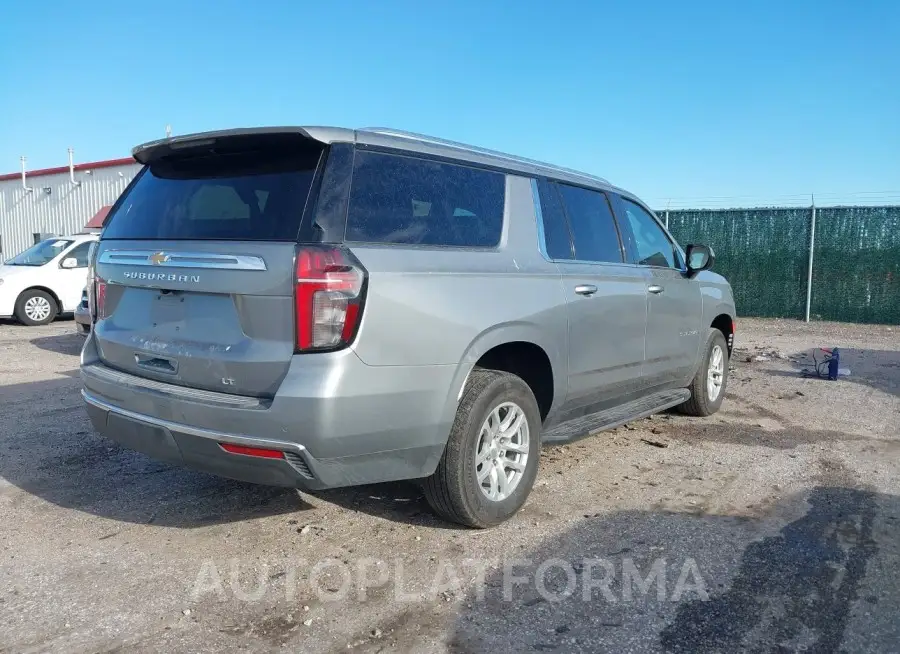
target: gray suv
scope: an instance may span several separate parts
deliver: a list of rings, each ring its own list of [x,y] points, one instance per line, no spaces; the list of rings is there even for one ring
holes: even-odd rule
[[[239,480],[313,490],[402,479],[421,479],[427,499],[439,515],[471,527],[489,527],[510,518],[525,502],[537,474],[541,444],[565,442],[673,407],[699,417],[716,412],[724,397],[736,310],[727,280],[709,271],[714,253],[702,244],[681,248],[639,199],[599,178],[535,161],[420,135],[384,129],[278,127],[201,133],[150,142],[132,151],[143,168],[111,209],[91,261],[89,295],[93,323],[82,352],[83,397],[98,432],[158,459]]]

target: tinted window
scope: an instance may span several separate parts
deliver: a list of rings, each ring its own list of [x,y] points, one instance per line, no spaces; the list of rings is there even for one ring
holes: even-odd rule
[[[622,252],[618,233],[609,203],[604,193],[562,184],[557,184],[573,236],[576,259],[587,261],[612,262],[622,262]]]
[[[345,143],[335,143],[330,146],[327,161],[318,191],[313,219],[305,222],[301,227],[300,240],[306,242],[321,242],[338,243],[343,241],[345,228],[354,154],[353,145]]]
[[[65,258],[75,258],[77,262],[77,268],[88,267],[88,258],[91,242],[84,242],[66,253]]]
[[[540,196],[540,205],[546,254],[552,259],[573,259],[572,247],[569,229],[560,202],[558,192],[544,179],[538,181],[538,188]]]
[[[677,257],[672,243],[652,216],[640,206],[629,200],[622,198],[622,207],[633,235],[634,245],[637,255],[637,264],[653,266],[678,268]]]
[[[319,156],[319,149],[237,151],[155,162],[146,167],[108,219],[103,235],[103,239],[215,239],[238,240],[295,240]]]
[[[502,229],[505,193],[505,178],[503,174],[452,164],[366,151],[356,151],[346,231],[346,240],[366,242],[431,245],[493,247],[499,243]]]

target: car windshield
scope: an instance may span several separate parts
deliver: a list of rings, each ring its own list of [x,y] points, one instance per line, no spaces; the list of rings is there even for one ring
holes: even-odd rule
[[[49,239],[40,242],[28,249],[7,261],[6,265],[29,266],[43,266],[55,258],[75,241],[63,239]]]

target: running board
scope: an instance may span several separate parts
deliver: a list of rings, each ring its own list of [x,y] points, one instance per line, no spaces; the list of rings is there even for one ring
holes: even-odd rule
[[[594,432],[613,428],[634,420],[643,418],[681,404],[689,399],[692,393],[686,389],[663,391],[596,413],[559,424],[544,433],[541,442],[545,444],[551,443],[570,442],[587,436]]]

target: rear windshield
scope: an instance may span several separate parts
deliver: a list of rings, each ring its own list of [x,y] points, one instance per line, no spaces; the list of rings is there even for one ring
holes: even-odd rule
[[[346,240],[359,242],[471,247],[495,247],[499,242],[502,230],[505,195],[505,176],[500,173],[459,165],[376,152],[356,151],[346,229]]]
[[[321,152],[319,148],[302,149],[292,148],[208,154],[151,162],[142,172],[107,220],[103,233],[103,239],[225,240],[259,240],[292,241],[296,239],[305,205]]]

